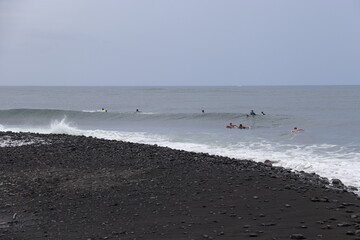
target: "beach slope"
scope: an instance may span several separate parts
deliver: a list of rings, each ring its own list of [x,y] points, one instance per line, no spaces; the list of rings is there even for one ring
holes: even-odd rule
[[[282,168],[246,160],[238,160],[205,154],[193,153],[155,146],[97,139],[79,136],[0,132],[0,139],[8,139],[12,141],[32,143],[28,145],[0,147],[0,239],[157,239],[271,239],[321,239],[332,240],[360,239],[360,213],[358,196],[349,192],[339,184],[337,189],[329,188],[328,182],[314,174],[298,173]]]

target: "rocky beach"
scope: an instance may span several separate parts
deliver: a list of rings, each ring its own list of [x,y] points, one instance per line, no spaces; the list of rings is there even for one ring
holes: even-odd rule
[[[247,160],[240,160],[206,154],[181,151],[157,146],[99,139],[88,137],[66,135],[0,132],[0,140],[8,143],[0,148],[0,239],[8,240],[39,239],[82,239],[86,240],[105,239],[148,239],[161,240],[192,239],[196,240],[217,239],[221,240],[250,239],[278,240],[283,239],[318,239],[335,240],[360,239],[360,207],[359,197],[338,180],[327,180],[313,173],[295,172],[285,168],[272,166],[272,162],[258,163]]]

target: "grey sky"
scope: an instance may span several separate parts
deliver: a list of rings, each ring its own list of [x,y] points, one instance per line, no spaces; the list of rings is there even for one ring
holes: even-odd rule
[[[0,85],[295,85],[360,84],[360,0],[246,0],[185,0],[179,1],[161,0],[0,0]]]

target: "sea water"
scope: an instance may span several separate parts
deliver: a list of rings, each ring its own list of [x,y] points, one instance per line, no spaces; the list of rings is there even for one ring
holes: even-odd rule
[[[0,131],[51,133],[92,136],[100,138],[152,144],[190,151],[207,153],[240,159],[249,159],[260,162],[271,159],[276,165],[300,171],[313,172],[330,179],[338,178],[348,185],[360,187],[360,86],[312,86],[254,87],[228,86],[226,87],[0,87]],[[237,125],[242,124],[250,127],[250,129],[231,129],[225,128],[230,122]],[[9,146],[8,139],[0,140],[0,146]],[[290,131],[295,127],[301,128],[305,131],[294,133]],[[248,115],[252,109],[256,112],[255,116]],[[108,112],[100,112],[103,107]]]

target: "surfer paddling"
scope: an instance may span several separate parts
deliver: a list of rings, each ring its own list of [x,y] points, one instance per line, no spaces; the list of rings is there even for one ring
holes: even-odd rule
[[[290,132],[295,132],[304,131],[304,129],[300,129],[296,127],[294,127],[294,129]]]
[[[235,128],[239,126],[235,125],[231,124],[233,123],[228,123],[230,124],[225,127],[228,128]]]
[[[250,127],[249,126],[245,126],[241,124],[239,124],[238,128],[241,129],[249,129]]]

